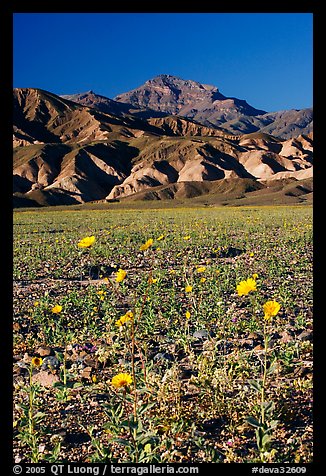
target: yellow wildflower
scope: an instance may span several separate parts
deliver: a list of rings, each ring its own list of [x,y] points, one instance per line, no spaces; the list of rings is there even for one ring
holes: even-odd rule
[[[206,279],[207,278],[203,277],[200,279],[200,283],[204,283],[206,280]]]
[[[117,273],[115,278],[116,282],[122,282],[125,278],[127,274],[128,273],[124,270],[120,268]]]
[[[204,266],[199,267],[197,269],[197,273],[203,273],[206,269],[206,267]]]
[[[59,314],[62,310],[62,306],[60,305],[56,305],[51,309],[52,313],[57,314]]]
[[[252,276],[255,281],[258,277],[258,274],[254,273]]]
[[[123,326],[123,325],[132,320],[134,316],[132,311],[128,311],[125,315],[123,315],[120,319],[116,321],[116,325],[119,327]]]
[[[271,317],[275,317],[278,313],[281,307],[279,303],[274,300],[272,300],[266,302],[263,307],[264,313],[264,319],[267,320],[271,319]]]
[[[34,304],[35,307],[39,306],[40,302],[39,304],[39,301],[35,301]]]
[[[79,241],[78,246],[78,247],[83,248],[89,248],[94,244],[95,240],[95,236],[89,236],[91,237],[86,237]]]
[[[132,379],[131,375],[130,375],[126,373],[120,373],[112,378],[111,383],[114,387],[119,388],[125,387],[131,384],[133,380]]]
[[[191,238],[190,235],[188,235],[184,237],[184,241],[185,239],[186,241],[190,239]]]
[[[187,310],[185,314],[185,316],[188,320],[191,316],[191,313]]]
[[[163,235],[160,235],[157,239],[157,241],[163,240],[162,239],[166,236],[162,234]]]
[[[236,287],[239,296],[246,295],[250,292],[252,291],[256,291],[256,282],[254,279],[250,278],[247,278],[249,279],[240,282],[237,286],[237,289]]]
[[[185,288],[185,292],[188,293],[190,293],[192,291],[193,287],[191,285],[187,285]]]
[[[151,276],[148,280],[148,283],[151,284],[155,284],[157,282],[157,278],[152,278]]]
[[[43,359],[39,357],[33,357],[31,362],[34,367],[40,367],[42,365]]]
[[[143,251],[147,250],[148,248],[152,246],[153,242],[153,238],[152,240],[151,238],[147,240],[144,244],[140,246],[140,250]]]

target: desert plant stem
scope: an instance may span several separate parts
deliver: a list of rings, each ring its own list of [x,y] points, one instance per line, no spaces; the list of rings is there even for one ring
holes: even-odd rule
[[[265,409],[264,405],[265,401],[265,391],[267,372],[267,361],[268,341],[268,336],[266,332],[266,322],[264,322],[264,355],[263,372],[261,390],[261,423],[264,424],[265,422]]]

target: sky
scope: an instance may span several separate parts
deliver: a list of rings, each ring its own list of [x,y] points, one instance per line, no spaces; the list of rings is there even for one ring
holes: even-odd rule
[[[13,43],[13,86],[45,89],[56,94],[71,94],[92,90],[96,93],[111,98],[121,93],[129,91],[160,74],[170,74],[178,77],[216,86],[224,96],[244,99],[252,106],[269,112],[287,109],[299,109],[312,107],[313,97],[313,13],[15,13],[13,21],[14,32]]]

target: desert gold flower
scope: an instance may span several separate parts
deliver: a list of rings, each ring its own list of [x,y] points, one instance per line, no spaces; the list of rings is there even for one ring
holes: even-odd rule
[[[163,239],[164,239],[165,235],[161,234],[163,235],[160,235],[157,239],[157,241],[159,241]]]
[[[252,277],[255,281],[258,277],[258,274],[254,273],[252,276]]]
[[[191,238],[190,235],[188,235],[184,237],[184,241],[185,239],[186,241],[190,239]]]
[[[133,380],[132,379],[131,375],[126,373],[120,373],[112,378],[111,383],[114,387],[119,388],[125,387],[131,384]]]
[[[116,282],[122,282],[125,278],[127,274],[128,273],[124,270],[120,268],[119,269],[116,274],[116,279],[115,277]]]
[[[197,268],[197,273],[201,273],[205,272],[206,268],[205,266],[202,266]]]
[[[240,282],[237,286],[237,289],[236,287],[239,296],[246,295],[250,292],[252,291],[256,291],[256,282],[254,279],[250,278],[247,278],[249,279]]]
[[[191,285],[187,285],[185,288],[185,292],[188,293],[190,293],[192,291],[193,287]]]
[[[116,325],[119,327],[123,326],[123,325],[132,320],[134,316],[132,311],[128,311],[125,315],[123,315],[120,319],[116,321]]]
[[[272,318],[270,317],[275,317],[278,313],[281,307],[279,303],[274,300],[272,300],[266,302],[263,307],[264,313],[264,319],[268,320]]]
[[[143,251],[147,250],[148,248],[152,246],[153,242],[153,238],[152,240],[151,238],[147,240],[144,244],[140,246],[140,250]]]
[[[185,314],[185,316],[188,320],[191,316],[191,313],[187,310]]]
[[[174,269],[170,269],[172,270],[169,270],[169,274],[174,275],[172,274],[176,274],[176,271]]]
[[[206,279],[207,278],[203,277],[200,279],[200,283],[204,283],[206,280]]]
[[[95,236],[89,236],[91,237],[86,237],[79,241],[78,246],[78,247],[83,248],[89,248],[94,244],[95,240]]]
[[[33,357],[31,362],[34,367],[40,367],[42,365],[43,359],[39,357]]]
[[[151,284],[155,284],[157,282],[157,278],[152,278],[151,276],[148,280],[148,283]]]
[[[56,305],[51,309],[52,313],[57,314],[59,314],[62,310],[62,306],[60,305]]]
[[[35,307],[39,306],[40,302],[39,304],[39,301],[35,301],[34,304]]]

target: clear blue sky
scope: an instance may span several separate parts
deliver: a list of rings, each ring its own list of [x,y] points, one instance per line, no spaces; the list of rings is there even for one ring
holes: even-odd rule
[[[70,13],[15,13],[14,17],[13,62],[14,87],[32,87],[41,88],[57,94],[70,94],[92,90],[99,94],[112,98],[118,94],[133,89],[159,74],[171,74],[179,77],[217,86],[222,94],[247,100],[252,106],[269,111],[295,108],[299,109],[312,106],[313,32],[313,15],[309,13]]]

